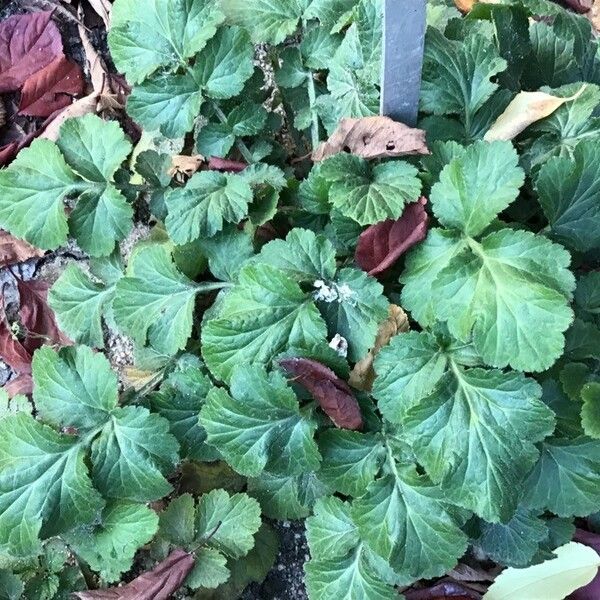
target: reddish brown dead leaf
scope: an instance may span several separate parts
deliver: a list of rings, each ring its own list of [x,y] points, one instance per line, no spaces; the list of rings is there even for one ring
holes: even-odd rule
[[[77,63],[62,56],[31,76],[26,80],[22,89],[19,107],[19,113],[27,116],[42,117],[50,116],[54,112],[71,104],[74,96],[80,95],[84,89],[84,78],[82,70]]]
[[[12,142],[4,146],[0,147],[0,166],[4,166],[10,163],[14,158],[19,150],[19,146],[18,142]]]
[[[208,169],[213,170],[227,172],[240,172],[244,170],[248,165],[243,162],[220,158],[211,156],[208,160]]]
[[[375,373],[373,367],[374,360],[379,351],[390,342],[391,338],[399,333],[409,331],[409,326],[408,317],[401,307],[390,303],[388,311],[388,318],[380,324],[378,330],[373,348],[360,360],[355,365],[350,374],[348,383],[355,388],[365,391],[370,391],[372,387],[375,377]]]
[[[180,549],[176,549],[163,561],[150,571],[144,573],[124,586],[90,591],[77,592],[73,595],[80,600],[169,600],[172,596],[181,586],[194,565],[195,560],[193,555]]]
[[[59,31],[55,24],[51,20],[52,12],[37,12],[28,14],[12,16],[0,23],[0,92],[16,91],[21,87],[29,76],[48,65],[56,58],[62,55],[63,46]]]
[[[411,590],[404,591],[405,600],[481,600],[481,594],[458,583],[452,582],[443,582],[427,589]]]
[[[340,152],[348,152],[366,159],[401,156],[411,154],[428,154],[424,131],[393,121],[390,117],[378,116],[358,118],[344,118],[329,139],[318,147],[313,154],[313,161],[317,162]]]
[[[581,14],[583,14],[591,10],[594,4],[594,0],[565,0],[566,4],[575,11]]]
[[[19,394],[31,395],[33,390],[33,380],[31,374],[27,373],[22,373],[5,385],[3,389],[7,392],[10,399]]]
[[[400,219],[395,221],[387,220],[370,226],[360,235],[355,254],[355,262],[370,275],[376,275],[384,272],[392,266],[399,258],[403,254],[413,246],[424,239],[427,233],[428,217],[424,207],[428,201],[423,197],[418,201],[407,205]]]
[[[19,311],[21,322],[28,332],[23,343],[24,348],[31,354],[43,344],[51,344],[68,345],[72,343],[59,329],[53,312],[47,304],[47,297],[49,286],[46,282],[34,280],[26,282],[16,279],[20,296],[20,307]]]
[[[32,246],[24,240],[16,238],[4,230],[0,230],[0,268],[22,262],[34,257],[38,257],[43,256],[44,252]]]
[[[31,373],[31,354],[25,349],[21,343],[13,333],[6,317],[3,297],[0,295],[0,358],[17,373]]]
[[[337,427],[354,430],[362,428],[363,423],[360,407],[349,386],[330,369],[324,365],[312,359],[300,358],[287,358],[279,361],[280,365],[289,375],[293,376],[294,381],[305,387]]]

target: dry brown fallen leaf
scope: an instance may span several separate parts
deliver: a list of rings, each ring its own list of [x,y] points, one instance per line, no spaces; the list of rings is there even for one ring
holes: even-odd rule
[[[0,230],[0,267],[4,267],[10,265],[22,262],[34,257],[39,257],[44,255],[44,251],[34,247],[25,241],[20,239],[16,238],[4,230]]]
[[[172,165],[168,172],[171,177],[179,176],[190,177],[200,168],[205,161],[205,157],[199,154],[191,156],[183,155],[173,155],[171,159]]]
[[[102,19],[108,32],[110,29],[110,20],[111,16],[112,4],[107,0],[88,0],[88,2],[94,10]]]
[[[365,391],[370,391],[375,377],[375,373],[373,367],[374,360],[379,351],[390,342],[391,338],[399,333],[409,331],[409,326],[408,317],[401,307],[391,304],[389,307],[388,318],[380,324],[373,348],[369,351],[365,357],[356,363],[349,376],[348,383],[353,387]]]
[[[143,573],[129,583],[122,586],[74,593],[74,597],[80,600],[169,600],[172,596],[181,586],[194,565],[195,559],[193,555],[181,549],[175,549],[169,556],[150,571]]]
[[[80,117],[90,113],[95,113],[98,102],[98,94],[95,92],[92,93],[78,100],[59,113],[48,125],[39,137],[54,141],[58,140],[60,128],[65,121],[70,118]]]
[[[338,127],[326,142],[322,143],[313,153],[313,161],[320,161],[332,155],[342,152],[348,152],[366,159],[372,159],[386,157],[395,157],[410,154],[430,154],[426,144],[425,133],[422,129],[412,128],[384,116],[374,116],[361,118],[343,118]]]
[[[600,0],[595,0],[591,8],[585,15],[589,19],[596,34],[600,34]]]
[[[585,84],[577,93],[569,97],[558,97],[542,92],[519,92],[497,119],[484,136],[484,140],[488,141],[505,140],[511,140],[530,125],[550,115],[566,102],[574,100],[582,93],[586,86]]]
[[[126,386],[138,391],[144,388],[156,375],[156,371],[150,371],[142,370],[134,366],[126,366],[123,371],[123,379]]]

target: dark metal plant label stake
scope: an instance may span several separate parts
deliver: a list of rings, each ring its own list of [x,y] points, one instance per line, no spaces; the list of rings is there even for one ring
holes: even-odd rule
[[[421,81],[426,23],[426,0],[384,0],[383,55],[381,93],[381,114],[411,126],[416,125]]]

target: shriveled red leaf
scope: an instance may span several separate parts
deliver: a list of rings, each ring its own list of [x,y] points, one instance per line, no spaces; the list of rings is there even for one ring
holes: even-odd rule
[[[38,257],[43,256],[44,252],[32,246],[24,240],[16,238],[4,230],[0,230],[0,268],[25,261],[33,257]]]
[[[208,168],[212,170],[222,171],[229,172],[240,172],[244,170],[248,165],[243,162],[237,161],[211,156],[208,160]]]
[[[417,590],[408,590],[404,592],[405,600],[481,600],[481,594],[458,583],[454,582],[443,582],[429,588]]]
[[[399,220],[387,220],[370,226],[360,235],[355,254],[355,262],[370,275],[376,275],[385,271],[393,265],[399,258],[404,253],[417,243],[424,239],[427,233],[428,216],[424,208],[427,201],[423,196],[419,201],[407,205]]]
[[[174,592],[178,590],[193,567],[195,560],[193,555],[181,549],[176,549],[163,561],[150,571],[144,573],[124,586],[90,591],[77,592],[73,595],[80,600],[169,600]]]
[[[569,596],[569,600],[598,600],[600,597],[600,571],[590,583],[576,590]],[[597,552],[600,553],[600,535],[578,528],[572,540],[584,544],[592,548]]]
[[[566,4],[575,11],[579,13],[583,14],[591,10],[594,4],[594,0],[565,0]]]
[[[55,59],[63,54],[63,46],[59,30],[51,20],[52,12],[46,11],[12,16],[0,23],[0,93],[19,90],[29,76],[43,68]]]
[[[47,297],[49,285],[45,282],[34,280],[25,282],[18,279],[17,283],[20,296],[20,307],[19,312],[22,324],[28,332],[23,343],[24,348],[31,353],[44,344],[53,344],[68,345],[72,343],[59,329],[53,312],[47,302]]]
[[[342,380],[329,368],[315,360],[303,358],[286,358],[278,362],[286,372],[294,377],[294,381],[305,387],[337,427],[354,430],[362,428],[363,422],[359,405],[347,383]]]
[[[84,77],[80,66],[75,62],[61,55],[51,63],[31,76],[26,80],[22,89],[19,108],[19,113],[27,116],[46,117],[58,110],[71,104],[73,97],[81,94],[84,89]]]
[[[28,395],[32,394],[33,388],[33,381],[31,373],[22,373],[5,385],[3,389],[8,393],[9,399],[19,394]]]
[[[0,295],[0,358],[15,371],[18,373],[27,373],[31,372],[31,355],[23,346],[17,338],[13,336],[10,325],[6,318],[4,303],[4,299]]]
[[[413,128],[384,116],[373,116],[360,118],[343,118],[338,127],[326,142],[322,143],[315,151],[312,157],[315,162],[323,160],[328,157],[341,152],[348,152],[366,159],[401,156],[411,154],[428,154],[429,150],[426,145],[425,132],[420,129]]]

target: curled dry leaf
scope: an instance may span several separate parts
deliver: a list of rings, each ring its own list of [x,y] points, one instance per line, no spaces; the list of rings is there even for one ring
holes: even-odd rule
[[[368,352],[366,356],[356,363],[349,376],[349,384],[355,388],[365,391],[370,391],[372,387],[375,376],[373,365],[374,360],[379,351],[390,342],[391,338],[398,334],[409,330],[409,326],[408,317],[401,307],[391,304],[389,306],[387,319],[380,324],[373,348]]]
[[[341,152],[348,152],[366,159],[372,159],[386,157],[395,157],[412,154],[429,154],[426,144],[425,133],[422,129],[413,128],[384,116],[373,116],[361,118],[343,118],[338,127],[326,142],[322,143],[315,151],[312,157],[315,162],[323,160],[328,157]]]
[[[29,77],[25,82],[22,89],[19,107],[19,113],[27,116],[46,117],[57,111],[71,104],[74,96],[80,95],[84,89],[84,78],[82,70],[77,63],[61,56],[45,67]]]
[[[287,358],[279,361],[280,366],[309,392],[337,427],[355,430],[362,428],[363,422],[359,405],[347,383],[339,378],[332,370],[315,360],[303,358]]]
[[[103,93],[107,83],[107,72],[101,57],[95,49],[90,40],[86,29],[83,24],[83,6],[80,6],[78,10],[79,23],[78,24],[78,30],[85,56],[89,73],[90,80],[92,84],[93,91],[99,94]]]
[[[80,600],[169,600],[172,596],[181,586],[196,562],[193,555],[181,549],[175,549],[169,556],[150,571],[144,573],[127,584],[122,586],[90,591],[77,592],[73,595]]]
[[[519,92],[486,133],[484,139],[489,142],[499,140],[511,140],[524,130],[530,125],[550,115],[566,102],[574,100],[583,92],[586,86],[584,85],[577,93],[569,97],[558,97],[542,92]]]
[[[204,156],[199,154],[191,156],[183,155],[173,155],[171,160],[172,164],[168,172],[171,177],[189,177],[199,170],[205,160]]]
[[[156,375],[156,371],[148,371],[140,369],[134,366],[126,366],[123,371],[123,379],[126,386],[138,391],[144,388]]]
[[[103,21],[108,32],[110,29],[110,19],[111,15],[112,5],[108,0],[88,0],[89,3],[94,10],[100,17]]]
[[[427,198],[421,197],[418,201],[407,205],[399,220],[387,220],[370,226],[360,235],[355,253],[355,261],[364,271],[373,276],[384,272],[392,266],[399,258],[403,254],[427,236],[428,216],[424,208],[427,202]]]
[[[0,23],[0,93],[16,91],[24,84],[28,77],[45,67],[55,59],[63,55],[63,46],[59,31],[55,24],[51,20],[52,12],[46,11],[12,16]]]
[[[32,246],[27,242],[13,236],[4,230],[0,230],[0,268],[22,262],[34,257],[38,257],[43,256],[44,252]]]

